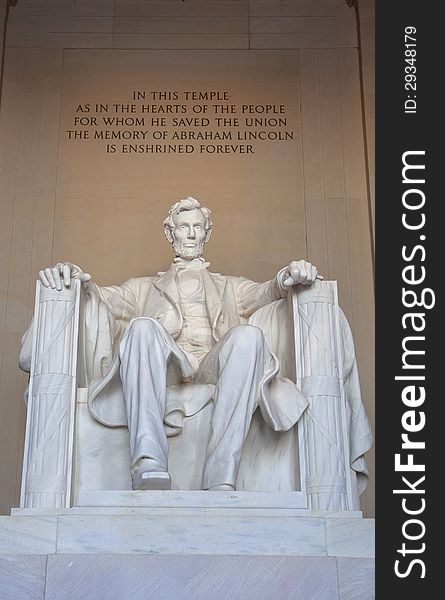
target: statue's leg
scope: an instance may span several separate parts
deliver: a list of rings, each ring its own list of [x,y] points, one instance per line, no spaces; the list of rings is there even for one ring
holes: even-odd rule
[[[253,414],[258,405],[260,384],[264,375],[265,355],[269,352],[262,332],[259,328],[249,325],[241,325],[233,328],[215,346],[202,362],[195,378],[197,382],[216,383],[211,437],[209,442],[203,476],[203,489],[235,489],[236,480],[244,442],[249,430]]]
[[[165,410],[167,362],[171,351],[165,339],[168,334],[160,324],[150,318],[139,318],[132,321],[119,347],[119,351],[121,363],[120,372],[127,415],[130,441],[130,456],[134,489],[164,489],[170,487],[170,478],[167,473],[168,455],[167,437],[164,431],[163,420]]]

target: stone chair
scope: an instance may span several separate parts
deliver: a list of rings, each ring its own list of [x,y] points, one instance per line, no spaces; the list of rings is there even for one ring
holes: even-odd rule
[[[265,422],[257,409],[244,447],[235,494],[262,492],[265,500],[284,494],[294,508],[335,511],[359,511],[359,494],[362,490],[367,468],[363,456],[370,444],[370,436],[359,391],[356,365],[350,330],[338,306],[336,281],[318,281],[307,289],[299,285],[291,291],[287,300],[281,300],[261,309],[249,321],[262,327],[271,350],[279,356],[281,368],[279,375],[293,380],[310,403],[295,427],[285,432],[275,432]],[[80,282],[75,280],[70,288],[59,291],[44,287],[37,281],[21,499],[21,508],[64,508],[94,503],[102,506],[124,497],[130,503],[152,492],[131,492],[128,433],[127,428],[108,428],[97,422],[88,411],[86,388],[79,386],[78,352],[82,345],[79,333],[79,321],[82,317],[82,295]],[[169,437],[169,471],[172,477],[172,490],[199,491],[209,433],[212,402],[196,414],[185,419],[180,434]],[[189,393],[212,394],[213,386],[184,385]],[[170,387],[167,394],[176,393]]]

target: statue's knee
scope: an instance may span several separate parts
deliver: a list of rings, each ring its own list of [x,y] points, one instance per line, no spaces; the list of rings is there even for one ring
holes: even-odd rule
[[[258,327],[250,325],[238,325],[232,329],[231,333],[234,341],[238,347],[243,349],[247,351],[252,348],[258,348],[264,344],[264,336],[262,331]]]
[[[129,324],[128,334],[134,337],[141,337],[152,340],[157,338],[159,334],[159,328],[158,324],[151,319],[145,318],[136,318]]]

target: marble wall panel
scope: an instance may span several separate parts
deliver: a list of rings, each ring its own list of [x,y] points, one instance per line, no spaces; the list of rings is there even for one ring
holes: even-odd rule
[[[63,0],[27,0],[24,2],[19,2],[11,10],[11,16],[14,17],[21,15],[76,16],[89,16],[93,17],[100,16],[108,16],[113,14],[114,0],[94,0],[94,3],[89,0],[78,0],[75,2],[67,2]]]
[[[350,267],[350,254],[351,250],[348,243],[348,228],[346,208],[346,202],[344,198],[331,198],[327,197],[325,200],[326,228],[329,278],[338,280],[338,287],[339,303],[353,329],[354,324],[352,302],[351,278]],[[335,272],[335,276],[331,274]]]
[[[337,558],[338,581],[339,591],[339,600],[374,600],[375,596],[375,564],[373,559],[347,558]]]
[[[12,46],[45,47],[47,44],[46,36],[50,33],[55,34],[71,33],[100,34],[113,32],[113,17],[97,16],[64,16],[42,15],[31,15],[24,17],[21,15],[15,15],[12,11],[9,21],[7,31],[7,45]],[[66,40],[70,40],[69,35]]]
[[[334,519],[326,519],[327,553],[330,556],[345,557],[368,558],[374,558],[374,537],[375,525],[373,519]]]
[[[368,167],[368,176],[371,218],[373,230],[375,225],[375,0],[360,0],[358,10],[360,26],[360,53],[362,80],[362,89],[364,112],[364,121],[366,137],[366,143]]]
[[[249,0],[249,7],[251,16],[302,16],[315,15],[319,16],[334,15],[340,12],[344,12],[344,3],[340,0]]]
[[[149,2],[142,0],[116,0],[115,5],[115,16],[166,17],[187,17],[191,18],[195,17],[200,18],[209,16],[215,18],[222,18],[236,16],[247,16],[249,8],[247,0],[188,0],[186,3],[181,0],[152,0]]]
[[[336,17],[257,17],[253,16],[249,19],[250,23],[250,31],[253,33],[277,33],[281,34],[292,33],[302,33],[317,32],[330,33],[335,32],[336,26]]]
[[[277,597],[277,589],[280,600],[292,600],[296,598],[310,598],[314,600],[338,600],[335,559],[300,557],[295,558],[267,557],[145,556],[97,556],[91,557],[70,555],[62,556],[49,556],[46,600],[59,600],[72,597],[73,586],[81,600],[95,600],[99,597],[105,600],[119,600],[123,598],[142,600],[180,598],[184,600],[206,600],[210,597],[217,598],[230,598],[234,600],[252,600]]]
[[[335,34],[307,33],[300,33],[260,34],[252,33],[250,36],[250,47],[253,49],[302,49],[311,48],[336,47]]]
[[[0,600],[44,600],[45,592],[46,560],[47,562],[47,556],[0,556]]]
[[[119,282],[131,276],[149,274],[167,267],[171,250],[167,242],[163,242],[162,222],[171,202],[185,195],[194,195],[212,207],[215,227],[207,254],[215,271],[249,276],[262,281],[271,276],[291,258],[305,254],[304,204],[301,173],[300,120],[298,93],[298,56],[293,52],[270,54],[232,51],[212,53],[210,70],[208,66],[209,54],[201,52],[178,53],[161,51],[143,52],[83,52],[65,51],[65,59],[54,253],[58,257],[71,256],[73,261],[92,271],[104,283]],[[98,103],[131,102],[131,90],[148,90],[146,82],[150,82],[149,90],[228,90],[238,112],[236,116],[242,125],[244,118],[265,115],[241,114],[241,106],[273,104],[276,97],[285,108],[286,131],[293,131],[294,140],[256,143],[252,154],[228,154],[200,153],[201,145],[215,149],[215,141],[195,145],[195,152],[179,160],[167,153],[126,155],[121,153],[106,154],[104,141],[68,140],[66,133],[72,126],[76,106],[86,102]],[[236,140],[236,131],[249,133],[268,127],[234,126],[231,145],[247,147],[247,142]],[[207,103],[213,123],[212,103]],[[188,116],[195,104],[188,102]],[[144,127],[151,134],[157,127]],[[206,129],[213,131],[219,128],[214,124]],[[93,137],[97,126],[89,129]],[[106,264],[106,255],[114,257]],[[168,123],[173,124],[173,117],[168,116]],[[132,258],[128,260],[129,246]]]
[[[114,20],[114,31],[117,33],[143,33],[166,34],[229,34],[248,33],[248,20],[247,16],[232,17],[209,18],[157,17],[138,17],[116,17]]]
[[[56,552],[57,523],[57,517],[43,516],[34,516],[30,517],[24,516],[0,516],[0,555],[33,555],[38,554],[43,555]]]
[[[25,377],[17,369],[17,358],[20,346],[20,340],[28,320],[29,285],[32,257],[32,241],[34,230],[34,218],[36,207],[36,188],[38,177],[38,156],[40,144],[40,115],[42,95],[42,84],[41,71],[43,64],[43,48],[31,52],[14,52],[12,62],[18,61],[21,66],[21,75],[13,68],[11,76],[20,78],[12,82],[10,99],[15,96],[15,91],[21,87],[19,94],[18,113],[13,109],[12,114],[17,128],[12,132],[12,137],[18,138],[17,153],[14,152],[14,141],[12,147],[14,164],[12,172],[6,172],[6,188],[4,197],[8,216],[6,222],[9,258],[7,276],[1,285],[5,287],[4,303],[3,340],[0,379],[0,397],[12,400],[1,403],[0,415],[2,445],[11,450],[3,456],[10,456],[10,461],[1,460],[2,481],[14,482],[14,486],[7,486],[7,495],[3,501],[7,507],[13,505],[17,500],[17,483],[20,478],[22,446],[22,437],[25,408],[23,401],[23,394],[25,386]],[[8,133],[9,125],[3,112],[5,127]],[[10,187],[11,197],[6,196]],[[13,203],[12,212],[8,212],[11,208],[11,199]]]
[[[326,554],[326,541],[324,519],[283,517],[278,520],[268,516],[254,517],[211,515],[206,514],[195,518],[179,515],[161,517],[148,515],[142,519],[135,520],[132,516],[114,516],[112,520],[106,516],[59,516],[58,521],[58,534],[57,553],[86,554],[135,554],[252,555],[293,555],[318,556]],[[335,532],[332,544],[335,551],[339,533]],[[340,533],[345,536],[343,528]]]
[[[113,37],[113,48],[119,48],[162,49],[181,49],[185,50],[214,49],[249,49],[249,35],[245,34],[217,33],[219,34],[205,33],[196,33],[191,34],[185,33],[115,33]]]

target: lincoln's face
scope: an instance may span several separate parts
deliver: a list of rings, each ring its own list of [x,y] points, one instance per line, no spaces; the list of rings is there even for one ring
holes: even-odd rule
[[[174,227],[171,231],[173,239],[173,247],[176,255],[185,260],[191,260],[202,256],[205,242],[207,241],[208,235],[205,229],[206,218],[200,209],[192,209],[194,210],[182,211],[173,216]]]

